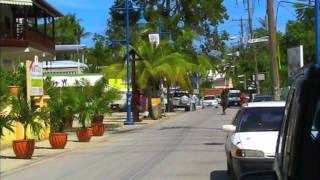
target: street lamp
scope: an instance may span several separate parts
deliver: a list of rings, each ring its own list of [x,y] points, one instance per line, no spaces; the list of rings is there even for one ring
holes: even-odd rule
[[[138,22],[140,24],[145,24],[146,22],[145,18],[144,20],[143,11],[142,12],[141,8],[129,8],[129,0],[125,0],[125,8],[114,8],[117,10],[124,10],[125,12],[125,40],[118,40],[113,42],[125,42],[126,48],[126,54],[127,74],[127,118],[125,123],[123,124],[128,125],[133,125],[134,123],[131,116],[132,112],[132,103],[131,105],[132,93],[130,88],[131,86],[131,77],[130,58],[130,39],[131,41],[130,34],[129,14],[129,10],[139,9],[142,16],[140,18]]]

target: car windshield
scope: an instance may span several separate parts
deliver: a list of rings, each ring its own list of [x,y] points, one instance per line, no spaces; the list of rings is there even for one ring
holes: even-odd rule
[[[240,126],[239,131],[241,132],[245,132],[266,131],[279,131],[281,125],[282,117],[284,111],[284,107],[253,107],[251,108],[245,108],[242,110],[242,114],[240,120]]]
[[[256,96],[253,100],[253,102],[259,102],[268,101],[272,101],[272,97],[270,96]]]
[[[240,93],[229,93],[229,97],[240,97]]]
[[[213,96],[206,96],[205,95],[204,100],[214,100],[216,98]]]

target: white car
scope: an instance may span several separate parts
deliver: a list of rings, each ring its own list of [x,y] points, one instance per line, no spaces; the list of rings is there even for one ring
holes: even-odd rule
[[[211,95],[212,96],[207,95],[209,96],[204,96],[202,102],[202,108],[209,107],[207,106],[212,106],[216,108],[218,108],[218,104],[219,104],[218,100],[215,96]]]
[[[262,170],[268,170],[272,169],[272,165],[274,160],[278,134],[282,121],[285,106],[285,102],[279,101],[271,101],[269,102],[257,102],[249,103],[240,109],[233,121],[231,125],[225,125],[221,128],[228,133],[225,145],[225,149],[227,157],[227,161],[228,173],[232,175],[237,180],[241,174],[249,171]]]

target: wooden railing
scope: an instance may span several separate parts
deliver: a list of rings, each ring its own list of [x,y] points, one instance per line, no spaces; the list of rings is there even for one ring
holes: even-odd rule
[[[7,46],[23,46],[27,44],[31,45],[35,45],[38,47],[43,47],[52,50],[54,49],[54,41],[52,38],[34,30],[27,26],[22,26],[21,32],[12,33],[15,31],[6,30],[4,29],[0,29],[1,37],[0,35],[1,46],[6,45],[8,42]]]
[[[32,43],[35,43],[44,46],[49,49],[54,49],[54,43],[53,39],[38,32],[33,31],[30,27],[26,26],[26,28],[24,28],[24,35],[23,33],[24,40],[26,40]]]

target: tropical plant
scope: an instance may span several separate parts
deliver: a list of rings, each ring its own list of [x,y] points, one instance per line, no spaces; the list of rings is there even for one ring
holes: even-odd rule
[[[90,35],[90,33],[86,32],[84,28],[82,27],[80,23],[83,20],[77,18],[75,14],[68,14],[60,18],[56,21],[56,43],[59,44],[80,44],[82,38],[86,37]]]
[[[13,108],[12,109],[9,115],[9,118],[14,121],[20,122],[23,125],[24,129],[24,140],[27,140],[27,131],[30,126],[31,132],[35,135],[39,135],[41,131],[43,128],[43,126],[41,122],[41,111],[35,105],[34,101],[27,100],[27,99],[24,94],[19,93],[18,96],[12,96],[11,99],[11,103]]]
[[[14,132],[13,126],[12,122],[13,122],[9,115],[0,114],[0,139],[3,135],[4,137],[4,129],[6,129],[10,131],[10,132]]]
[[[75,100],[75,104],[74,108],[78,117],[79,122],[81,126],[81,128],[86,128],[86,123],[90,122],[92,118],[92,116],[94,112],[92,107],[90,104],[90,99],[91,89],[90,82],[84,79],[80,79],[82,80],[76,82],[76,87],[74,87],[74,92],[73,96],[77,97],[76,98]]]
[[[106,113],[111,113],[111,103],[116,100],[120,98],[119,92],[116,90],[110,89],[112,90],[106,90],[106,80],[107,79],[103,78],[102,79],[96,82],[95,84],[91,89],[90,101],[90,105],[92,109],[94,116],[97,116],[102,115]]]
[[[67,126],[74,118],[76,112],[75,111],[73,107],[75,106],[76,98],[74,95],[74,90],[71,88],[62,88],[54,87],[49,90],[49,94],[50,98],[48,102],[48,106],[44,109],[44,116],[46,120],[46,121],[50,126],[51,132],[55,133],[58,132],[63,132]]]

